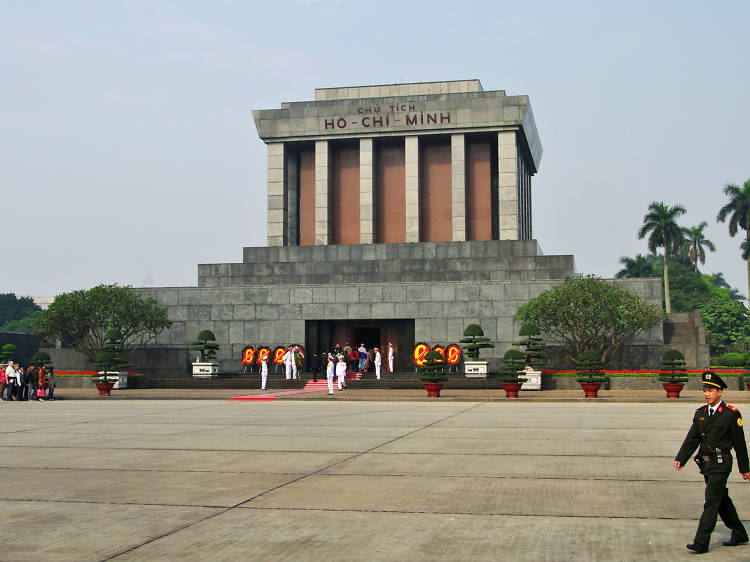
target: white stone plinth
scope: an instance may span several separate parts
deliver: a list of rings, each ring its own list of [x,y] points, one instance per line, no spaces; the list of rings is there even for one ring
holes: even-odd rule
[[[481,378],[486,379],[488,371],[487,362],[485,361],[464,361],[465,373],[466,378]]]
[[[110,371],[106,372],[102,371],[97,374],[102,375],[106,375],[107,381],[114,383],[113,389],[126,389],[128,385],[128,376],[127,371]]]
[[[525,370],[525,376],[527,380],[522,385],[521,390],[541,390],[542,376],[542,372],[540,371],[534,370],[531,366],[527,366]]]
[[[211,362],[192,362],[193,373],[193,377],[198,378],[210,378],[218,376],[219,372],[219,364]]]

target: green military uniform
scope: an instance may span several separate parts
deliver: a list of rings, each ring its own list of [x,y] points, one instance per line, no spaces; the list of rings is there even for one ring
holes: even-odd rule
[[[726,484],[733,465],[730,449],[734,448],[740,474],[750,472],[747,450],[743,429],[742,416],[736,408],[720,401],[716,406],[713,415],[709,415],[709,405],[702,406],[696,410],[691,427],[675,459],[685,466],[693,452],[699,447],[697,459],[706,484],[704,508],[694,540],[694,544],[708,547],[718,515],[732,532],[732,539],[738,543],[748,542],[747,533],[728,494]],[[712,385],[721,389],[727,387],[717,374],[706,372],[703,377],[703,385]]]

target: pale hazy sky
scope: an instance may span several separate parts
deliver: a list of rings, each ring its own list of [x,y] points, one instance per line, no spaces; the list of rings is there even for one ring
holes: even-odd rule
[[[706,272],[723,272],[732,285],[747,293],[746,268],[738,244],[714,218],[724,202],[723,185],[750,179],[749,2],[538,2],[278,1],[274,2],[186,1],[0,1],[0,171],[2,226],[0,291],[39,297],[109,282],[139,286],[189,286],[197,284],[197,263],[241,262],[243,246],[266,245],[265,148],[252,123],[251,109],[278,108],[282,101],[312,100],[317,87],[478,78],[485,89],[529,95],[544,150],[539,173],[532,179],[534,233],[545,254],[574,254],[578,271],[612,277],[619,269],[618,256],[647,252],[636,233],[652,199],[687,207],[683,226],[708,221],[707,235],[718,247],[702,268]]]

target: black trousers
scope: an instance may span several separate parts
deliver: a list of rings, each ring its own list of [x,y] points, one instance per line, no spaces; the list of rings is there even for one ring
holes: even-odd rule
[[[709,546],[711,534],[716,526],[717,515],[732,532],[732,537],[741,540],[747,540],[747,533],[728,494],[726,484],[730,473],[718,472],[713,472],[703,475],[706,483],[704,509],[700,519],[694,542],[703,545]]]

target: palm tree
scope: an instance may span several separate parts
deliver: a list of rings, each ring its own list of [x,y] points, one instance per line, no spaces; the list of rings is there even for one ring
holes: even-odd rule
[[[686,228],[684,232],[688,249],[688,258],[695,271],[699,271],[697,267],[698,263],[705,264],[705,249],[715,252],[715,245],[705,237],[703,231],[707,226],[707,222],[703,221],[697,226]]]
[[[663,257],[664,269],[664,289],[666,313],[671,314],[671,301],[669,289],[667,256],[676,253],[684,240],[684,231],[676,222],[677,218],[686,212],[685,208],[680,205],[669,207],[662,202],[653,201],[648,208],[649,212],[644,216],[643,225],[637,234],[640,240],[650,233],[648,240],[648,248],[654,255],[659,247],[664,248]]]
[[[618,261],[625,267],[614,276],[617,278],[632,278],[649,277],[654,276],[653,268],[654,258],[653,256],[644,256],[639,254],[632,258],[625,256],[620,257]]]
[[[726,184],[723,191],[725,195],[729,197],[729,202],[720,209],[717,218],[717,222],[724,222],[729,215],[729,232],[730,236],[734,237],[739,227],[746,232],[745,241],[741,244],[742,258],[747,262],[748,282],[749,295],[750,293],[750,178],[744,182],[743,187],[733,184]]]

